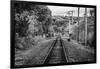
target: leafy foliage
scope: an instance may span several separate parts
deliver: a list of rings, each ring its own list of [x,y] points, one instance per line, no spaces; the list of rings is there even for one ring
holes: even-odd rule
[[[34,39],[32,38],[38,35],[40,35],[47,34],[49,30],[48,29],[51,22],[51,12],[47,6],[45,5],[36,5],[32,3],[28,2],[17,2],[15,3],[14,4],[14,15],[15,31],[15,40],[16,44],[15,45],[16,49],[26,49],[30,47],[33,47],[31,46],[37,43],[37,42],[33,40],[35,40],[38,38]]]

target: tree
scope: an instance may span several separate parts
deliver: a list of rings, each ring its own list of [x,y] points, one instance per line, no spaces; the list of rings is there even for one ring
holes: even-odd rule
[[[28,27],[29,23],[28,22],[28,18],[26,13],[28,12],[24,13],[26,12],[22,12],[21,14],[16,13],[15,16],[15,21],[14,19],[15,25],[15,32],[19,34],[19,36],[26,36],[26,34]],[[25,16],[25,14],[26,14],[26,15]]]
[[[28,28],[30,24],[29,20],[30,22],[30,17],[33,17],[33,20],[34,23],[34,18],[35,19],[36,19],[37,22],[35,22],[36,23],[38,28],[41,26],[40,32],[41,30],[42,34],[47,34],[48,33],[48,29],[51,22],[51,12],[49,8],[45,5],[34,5],[33,3],[29,2],[16,2],[14,5],[15,10],[14,8],[15,14],[15,18],[14,23],[15,21],[15,29],[17,34],[18,32],[19,36],[24,37],[22,36],[26,36]],[[34,11],[34,15],[33,13]],[[34,17],[37,17],[35,18]]]
[[[49,26],[51,23],[51,12],[48,7],[44,6],[39,7],[40,9],[39,11],[38,9],[37,17],[38,15],[38,19],[37,20],[42,23],[39,25],[42,25],[42,28],[43,34],[48,34],[49,29],[48,31]],[[41,8],[42,8],[42,9],[41,10]]]
[[[14,12],[15,16],[14,20],[15,26],[15,32],[18,33],[19,36],[22,37],[26,36],[29,24],[28,20],[29,22],[29,16],[32,15],[31,10],[31,6],[30,8],[31,3],[30,5],[27,3],[21,2],[17,2],[15,3],[14,4]]]

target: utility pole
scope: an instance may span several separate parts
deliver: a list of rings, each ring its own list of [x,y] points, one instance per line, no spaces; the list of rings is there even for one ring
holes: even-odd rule
[[[67,12],[69,21],[68,26],[68,34],[70,34],[70,22],[71,24],[70,17],[70,11],[68,11],[68,14]]]
[[[68,28],[68,37],[70,33],[70,16],[67,18],[69,19]]]
[[[68,12],[69,15],[71,14],[71,18],[69,17],[69,35],[71,30],[71,24],[73,24],[73,10]],[[72,19],[71,19],[72,18]]]
[[[87,8],[85,8],[85,46],[87,46]]]
[[[72,13],[72,25],[73,23],[73,11],[71,11]]]
[[[78,6],[78,34],[77,39],[78,43],[80,38],[79,37],[79,30],[80,32],[79,27],[79,18],[80,8]]]

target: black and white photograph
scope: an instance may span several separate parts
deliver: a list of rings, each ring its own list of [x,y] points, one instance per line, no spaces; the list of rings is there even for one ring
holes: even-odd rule
[[[11,1],[11,44],[11,68],[22,68],[33,67],[52,66],[66,65],[85,64],[96,63],[96,6],[92,5],[81,5],[57,3],[36,2],[28,1],[20,1],[14,0],[16,1]]]

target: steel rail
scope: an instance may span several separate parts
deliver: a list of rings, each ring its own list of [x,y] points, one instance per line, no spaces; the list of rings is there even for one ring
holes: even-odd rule
[[[68,53],[69,55],[68,50],[69,49],[66,50],[64,43],[62,39],[60,39],[63,49],[63,50],[66,60],[67,64],[69,61]],[[67,53],[66,54],[66,52],[67,52]]]
[[[68,50],[66,51],[64,46],[65,46],[63,40],[60,38],[59,42],[60,41],[60,45],[61,45],[62,49],[61,49],[61,52],[64,54],[62,56],[64,56],[64,58],[65,60],[62,60],[65,61],[65,63],[68,63],[69,62],[69,59],[68,59]],[[50,50],[48,51],[47,56],[45,58],[43,62],[43,64],[48,64],[48,61],[50,58],[52,56],[50,55],[52,53],[54,46],[56,45],[58,38],[56,38],[56,40],[52,43]],[[67,53],[66,53],[67,52]],[[63,58],[62,59],[63,59]]]
[[[49,56],[52,51],[52,50],[55,45],[57,41],[57,37],[55,41],[54,39],[54,41],[51,45],[51,47],[47,54],[47,56],[45,57],[43,62],[41,63],[43,64],[47,63],[48,56]]]

